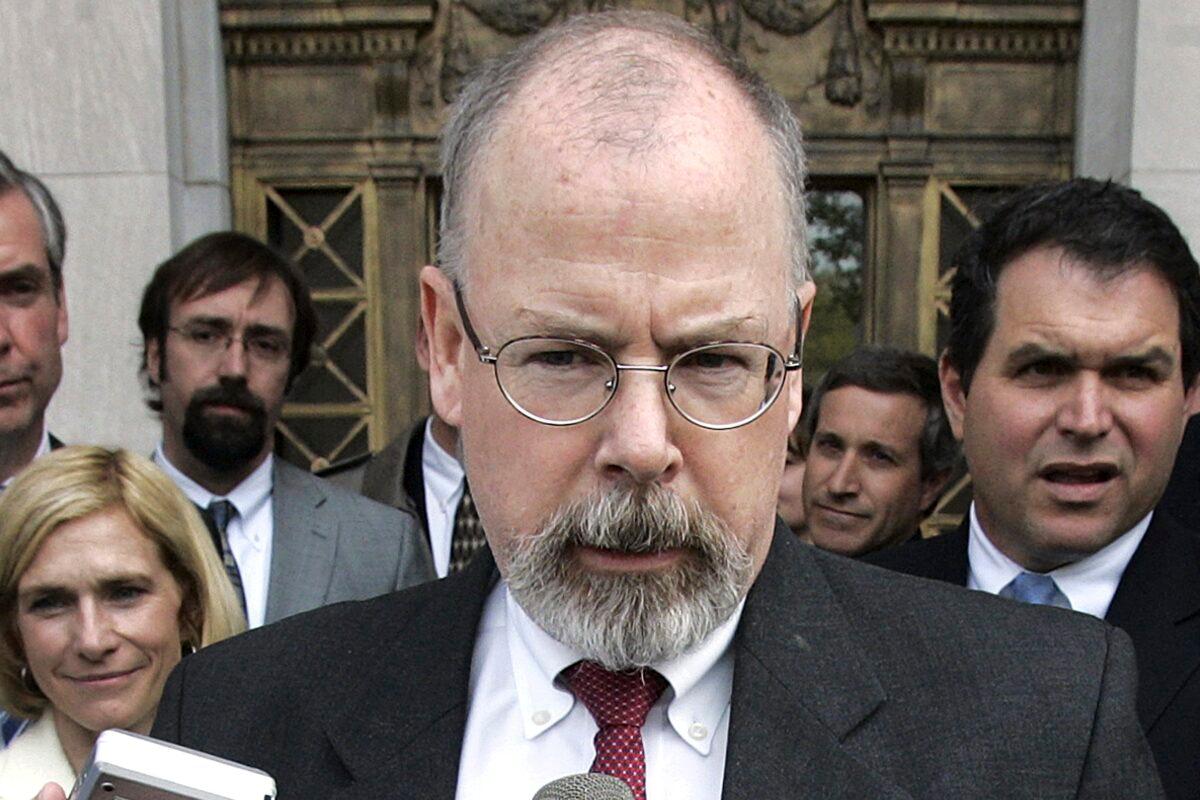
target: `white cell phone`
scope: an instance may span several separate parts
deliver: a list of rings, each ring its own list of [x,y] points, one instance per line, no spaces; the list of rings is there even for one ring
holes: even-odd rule
[[[265,772],[191,749],[120,730],[106,730],[99,735],[89,759],[70,794],[70,800],[273,800],[277,794],[274,779]]]

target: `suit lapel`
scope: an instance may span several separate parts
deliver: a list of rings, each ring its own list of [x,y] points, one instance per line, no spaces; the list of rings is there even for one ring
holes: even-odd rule
[[[352,784],[330,796],[336,800],[401,796],[437,800],[454,800],[466,716],[471,665],[477,626],[485,599],[499,577],[490,554],[484,553],[459,574],[442,580],[434,590],[427,587],[427,603],[402,624],[394,620],[384,622],[396,628],[375,637],[388,643],[353,661],[362,671],[347,677],[347,691],[341,696],[326,728],[329,740],[351,776]]]
[[[902,789],[884,781],[857,761],[839,743],[886,700],[871,664],[850,637],[845,613],[807,547],[797,542],[787,529],[778,525],[769,556],[748,597],[735,644],[735,666],[730,731],[723,792],[726,797],[857,797],[908,798]]]
[[[327,496],[318,480],[276,457],[273,469],[272,506],[273,528],[270,573],[265,619],[268,623],[323,604],[331,579],[335,560],[338,530],[337,521],[324,507]]]
[[[1156,511],[1145,536],[1123,574],[1105,620],[1125,630],[1133,641],[1137,658],[1139,677],[1138,711],[1143,728],[1149,730],[1189,676],[1200,667],[1200,543],[1166,512]]]

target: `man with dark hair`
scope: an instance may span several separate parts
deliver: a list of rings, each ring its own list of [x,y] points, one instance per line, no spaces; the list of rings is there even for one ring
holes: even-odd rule
[[[804,416],[807,450],[803,489],[805,516],[810,538],[817,547],[851,556],[859,556],[908,541],[919,535],[919,522],[934,506],[953,470],[959,451],[942,406],[936,362],[930,357],[889,346],[861,346],[830,368],[815,389]]]
[[[251,627],[330,603],[378,595],[432,578],[429,560],[411,516],[342,490],[273,456],[274,430],[289,386],[308,364],[317,318],[306,286],[290,264],[266,245],[240,233],[224,232],[201,237],[159,266],[144,293],[138,322],[143,336],[142,370],[149,386],[148,406],[161,414],[163,438],[155,460],[205,514],[234,586],[240,591]]]
[[[1067,607],[1099,617],[1125,630],[1134,641],[1140,676],[1138,710],[1170,798],[1194,798],[1200,782],[1200,539],[1168,514],[1154,509],[1165,488],[1188,416],[1197,409],[1197,372],[1200,366],[1200,271],[1181,234],[1165,214],[1130,188],[1085,179],[1024,189],[1005,202],[972,234],[955,260],[949,342],[940,364],[943,395],[956,435],[962,439],[975,493],[970,515],[956,533],[881,553],[876,563],[1018,599]]]
[[[62,445],[45,427],[45,412],[62,376],[61,349],[68,337],[68,322],[62,274],[65,253],[66,231],[63,217],[49,189],[35,176],[20,169],[0,150],[0,490],[7,486],[18,472],[36,458]],[[0,713],[0,744],[5,744],[19,732],[24,721]]]
[[[445,133],[441,263],[420,272],[434,406],[460,432],[465,468],[490,548],[456,576],[372,601],[323,609],[187,657],[167,683],[154,734],[265,769],[276,777],[281,797],[529,798],[546,782],[590,769],[624,780],[637,800],[731,798],[1159,797],[1152,761],[1134,717],[1132,655],[1125,636],[1092,619],[1019,605],[866,567],[798,543],[774,515],[787,437],[801,413],[800,346],[814,291],[807,274],[802,152],[798,128],[785,101],[713,38],[668,15],[624,11],[568,17],[489,65],[463,87]]]

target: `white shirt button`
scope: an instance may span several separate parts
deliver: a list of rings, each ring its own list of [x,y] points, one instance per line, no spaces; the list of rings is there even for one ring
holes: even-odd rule
[[[542,726],[549,722],[551,714],[545,710],[539,710],[532,714],[531,721],[538,726]]]
[[[688,730],[688,735],[693,739],[698,741],[703,740],[708,737],[708,731],[707,727],[699,723],[693,723]]]

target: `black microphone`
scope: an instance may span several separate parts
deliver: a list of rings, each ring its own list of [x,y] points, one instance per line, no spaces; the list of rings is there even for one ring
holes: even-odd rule
[[[533,800],[633,800],[632,790],[625,782],[612,776],[594,773],[585,773],[562,777],[547,784],[537,791]]]

